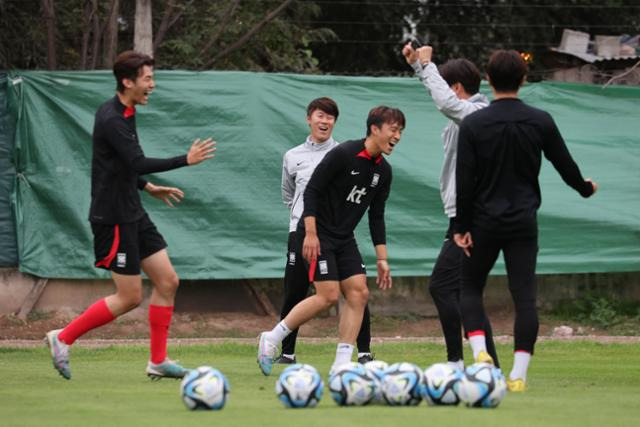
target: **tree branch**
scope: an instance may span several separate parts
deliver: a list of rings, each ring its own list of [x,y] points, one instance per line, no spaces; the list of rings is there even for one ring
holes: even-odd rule
[[[211,47],[212,47],[222,34],[226,27],[230,21],[232,16],[240,1],[241,0],[233,0],[228,6],[224,13],[219,26],[217,30],[201,50],[198,56],[204,56]]]
[[[261,21],[248,31],[242,37],[222,51],[220,52],[205,64],[203,68],[209,68],[220,59],[241,47],[268,23],[278,16],[293,0],[284,0],[278,7],[271,12]]]
[[[640,62],[639,60],[636,64],[626,71],[612,77],[603,85],[603,89],[604,89],[612,83],[612,82],[632,73],[634,70],[640,66]]]

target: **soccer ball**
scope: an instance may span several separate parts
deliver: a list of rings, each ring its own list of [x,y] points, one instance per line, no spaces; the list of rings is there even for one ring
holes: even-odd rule
[[[375,398],[377,391],[377,384],[375,379],[370,376],[366,368],[360,363],[351,362],[340,366],[330,373],[329,380],[329,389],[333,398],[339,406],[360,406],[369,404]]]
[[[382,395],[387,404],[394,406],[412,406],[420,403],[423,384],[423,377],[422,370],[413,363],[395,363],[385,370],[382,382]]]
[[[461,400],[469,407],[479,407],[492,408],[497,407],[504,397],[507,390],[506,381],[500,369],[490,364],[484,363],[477,363],[467,367],[463,378],[458,384],[458,394]]]
[[[230,390],[229,384],[225,376],[218,370],[208,366],[202,366],[188,372],[181,382],[181,393],[184,404],[191,410],[218,410],[223,408],[226,402],[227,396]]]
[[[464,375],[462,371],[445,363],[436,363],[424,371],[424,385],[422,395],[423,399],[430,405],[457,405],[460,400],[456,391],[459,382]]]
[[[313,366],[306,364],[295,364],[286,368],[281,374],[275,385],[275,390],[278,397],[283,403],[285,407],[294,408],[315,407],[323,396],[324,384],[318,372]]]
[[[377,388],[376,393],[373,402],[378,403],[384,402],[382,394],[382,380],[384,376],[384,372],[389,366],[386,362],[377,360],[373,360],[366,363],[364,365],[369,374],[369,376],[373,378],[376,383]]]

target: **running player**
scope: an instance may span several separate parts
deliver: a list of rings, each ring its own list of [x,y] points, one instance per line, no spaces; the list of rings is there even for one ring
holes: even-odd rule
[[[307,122],[310,129],[310,133],[305,142],[291,149],[284,155],[281,187],[284,204],[290,209],[290,222],[287,255],[284,280],[284,300],[281,312],[281,319],[284,319],[291,309],[306,297],[309,289],[308,273],[301,254],[296,243],[296,228],[303,211],[303,195],[308,181],[316,166],[332,148],[339,144],[332,138],[332,131],[339,115],[338,105],[332,99],[324,97],[315,99],[308,104],[307,111]],[[366,305],[361,329],[357,339],[358,352],[358,360],[361,364],[373,359],[370,351],[370,315]],[[276,363],[285,364],[296,363],[295,347],[298,330],[294,329],[282,342],[282,354],[276,359]]]
[[[368,298],[365,267],[353,231],[368,208],[369,226],[377,258],[377,284],[382,289],[391,288],[392,282],[387,254],[384,211],[391,184],[391,167],[381,154],[390,155],[400,140],[405,124],[405,116],[397,109],[381,106],[371,110],[368,115],[366,138],[342,143],[329,152],[316,167],[304,193],[304,211],[297,229],[298,245],[302,245],[301,253],[309,265],[309,281],[314,283],[316,294],[307,298],[295,306],[284,319],[271,330],[260,334],[257,360],[263,375],[270,375],[278,344],[295,329],[324,310],[336,304],[342,292],[346,302],[340,315],[339,330],[339,341],[332,369],[351,360],[357,335],[360,328]]]
[[[462,265],[462,285],[461,308],[462,318],[475,357],[486,354],[485,317],[482,297],[487,277],[499,254],[503,252],[511,295],[515,305],[514,340],[514,365],[507,382],[509,390],[519,392],[525,390],[527,370],[538,334],[535,271],[538,247],[537,210],[542,202],[538,178],[542,154],[549,160],[565,182],[584,197],[590,197],[597,189],[597,185],[589,179],[585,180],[570,154],[552,118],[547,112],[530,107],[518,98],[519,89],[526,79],[527,66],[516,51],[498,50],[492,54],[487,66],[487,76],[494,94],[494,101],[488,107],[468,116],[461,124],[456,169],[457,193],[457,213],[454,225],[454,241],[466,253]]]
[[[407,62],[412,68],[431,96],[435,105],[442,114],[450,120],[442,133],[444,157],[440,180],[440,189],[445,213],[449,219],[449,226],[445,234],[445,238],[431,275],[429,290],[438,312],[446,343],[448,363],[460,369],[464,369],[460,311],[459,305],[460,295],[460,268],[464,252],[452,241],[452,225],[456,215],[455,161],[458,142],[459,125],[466,116],[489,105],[487,97],[479,92],[481,75],[475,64],[466,59],[453,59],[438,67],[431,61],[433,50],[431,46],[423,46],[415,50],[409,42],[402,50]],[[499,368],[498,359],[488,320],[484,329],[487,340],[488,353]]]
[[[93,134],[91,204],[89,218],[94,237],[95,267],[110,270],[117,292],[96,302],[63,329],[49,331],[45,337],[51,352],[54,366],[65,379],[70,379],[69,347],[82,335],[113,320],[138,306],[142,300],[141,268],[154,284],[149,306],[150,340],[151,352],[146,371],[151,378],[171,377],[179,378],[184,376],[187,370],[167,357],[167,338],[173,312],[174,298],[179,282],[166,250],[167,245],[142,206],[138,190],[144,190],[154,197],[162,200],[170,206],[184,198],[184,194],[179,188],[156,186],[140,176],[198,164],[214,156],[215,144],[210,138],[204,141],[196,139],[186,155],[165,159],[145,157],[138,140],[135,117],[137,105],[146,105],[154,87],[153,58],[130,50],[118,55],[113,68],[117,86],[116,95],[101,105],[96,113]]]

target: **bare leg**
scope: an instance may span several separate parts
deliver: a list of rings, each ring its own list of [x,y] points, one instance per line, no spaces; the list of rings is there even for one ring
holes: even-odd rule
[[[343,343],[354,344],[360,329],[366,304],[367,304],[369,292],[366,283],[366,276],[361,274],[350,277],[340,282],[340,288],[346,300],[345,306],[341,314],[339,328],[339,342]]]
[[[321,282],[313,282],[316,289],[316,294],[308,297],[295,306],[284,319],[284,322],[290,330],[294,330],[323,311],[338,303],[340,292],[340,283],[337,281],[323,281]]]

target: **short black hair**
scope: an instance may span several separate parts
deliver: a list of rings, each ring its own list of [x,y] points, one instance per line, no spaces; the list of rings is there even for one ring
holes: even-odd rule
[[[514,50],[497,50],[491,56],[487,65],[486,71],[492,85],[496,92],[513,92],[518,90],[523,80],[527,73],[528,69],[526,62],[521,57],[520,53]]]
[[[437,68],[440,74],[450,87],[451,86],[456,83],[460,83],[468,94],[471,95],[478,93],[482,78],[481,73],[475,64],[469,60],[462,58],[452,59]]]
[[[402,111],[398,109],[385,106],[378,106],[369,111],[367,122],[367,136],[371,135],[371,126],[374,125],[380,129],[384,123],[392,124],[396,123],[403,128],[405,127],[405,117]]]
[[[128,79],[135,81],[140,74],[141,69],[145,66],[154,66],[154,60],[151,56],[131,50],[120,53],[117,57],[113,66],[113,71],[117,84],[117,91],[122,93],[125,88],[123,83],[123,79]]]
[[[315,99],[310,102],[307,108],[307,117],[311,116],[315,110],[320,110],[325,113],[333,116],[337,120],[339,113],[338,107],[335,101],[330,98],[326,97],[321,97]]]

